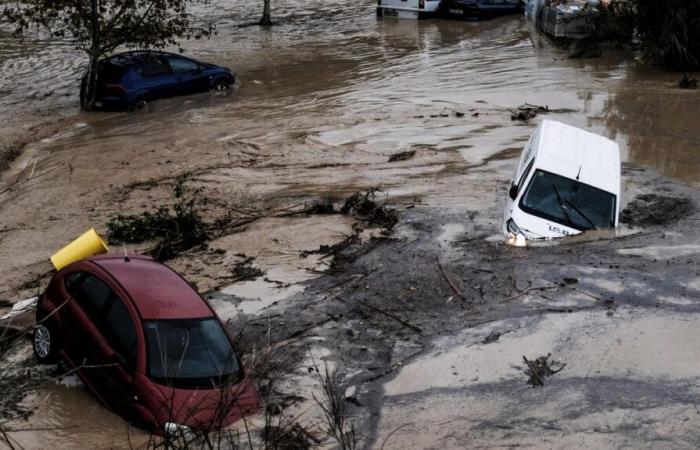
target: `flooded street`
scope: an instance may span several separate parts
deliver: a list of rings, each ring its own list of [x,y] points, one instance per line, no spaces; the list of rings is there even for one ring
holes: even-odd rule
[[[4,27],[0,33],[0,147],[19,144],[23,152],[0,177],[0,299],[14,302],[37,294],[52,272],[48,257],[90,226],[104,234],[108,219],[118,214],[138,214],[172,202],[172,184],[178,176],[188,175],[187,188],[198,189],[207,200],[203,218],[213,222],[233,215],[263,216],[235,233],[214,238],[204,250],[194,250],[168,262],[203,293],[214,293],[211,303],[224,320],[325,297],[333,286],[309,287],[331,263],[313,250],[340,242],[352,234],[357,221],[348,216],[283,217],[277,212],[322,201],[341,202],[354,192],[380,188],[379,199],[406,213],[393,237],[408,246],[393,249],[413,253],[410,243],[428,238],[431,271],[436,255],[454,261],[474,250],[481,259],[506,250],[489,248],[499,233],[503,197],[520,151],[537,124],[511,120],[512,111],[522,104],[545,105],[556,111],[546,116],[605,135],[621,144],[625,166],[623,206],[637,194],[666,187],[692,193],[700,183],[699,92],[677,89],[679,74],[642,67],[619,54],[591,60],[572,60],[519,16],[481,22],[378,20],[374,0],[356,2],[281,0],[273,1],[274,28],[240,27],[259,18],[258,2],[225,2],[218,0],[201,7],[200,13],[218,26],[212,39],[182,43],[185,55],[231,68],[238,78],[236,89],[223,95],[210,93],[157,101],[136,113],[79,113],[77,90],[85,58],[67,44],[37,36],[18,44]],[[455,401],[433,416],[434,405],[454,395],[475,395],[474,410],[492,416],[466,419],[476,428],[505,414],[515,400],[535,401],[513,385],[512,363],[543,339],[521,309],[498,326],[519,326],[507,360],[495,363],[461,347],[484,330],[451,336],[444,354],[425,336],[459,329],[455,323],[428,325],[428,313],[416,320],[427,334],[400,344],[429,350],[384,387],[381,380],[363,393],[373,396],[371,413],[379,416],[386,401],[386,415],[368,431],[368,447],[377,448],[420,407],[422,428],[394,439],[386,448],[407,448],[424,431],[421,447],[436,445],[429,433],[451,434],[449,419],[467,413]],[[44,430],[19,433],[17,440],[26,448],[129,448],[125,423],[98,405],[85,388],[53,383],[33,391],[24,404],[37,411],[28,423],[17,418],[12,425]],[[686,327],[675,334],[636,343],[634,356],[601,344],[589,325],[578,340],[556,347],[577,323],[599,323],[605,334],[616,330],[601,312],[561,317],[546,331],[547,345],[561,351],[584,353],[582,339],[600,351],[584,358],[603,361],[596,369],[573,364],[565,382],[595,369],[609,379],[622,376],[629,366],[644,372],[644,383],[667,375],[655,366],[634,366],[649,344],[660,353],[682,335],[697,343],[697,311],[683,302],[698,294],[697,282],[665,296],[668,305],[688,308],[689,319],[672,314],[656,323],[646,314],[625,318],[632,328],[612,338],[622,342],[641,329]],[[687,241],[697,235],[686,221],[665,243],[611,250],[610,260],[628,258],[656,260],[659,253],[693,260],[683,277],[693,277],[699,249]],[[583,430],[614,419],[622,430],[628,420],[658,420],[676,406],[661,404],[662,391],[648,400],[659,408],[645,416],[578,417]],[[387,267],[417,265],[406,270],[407,280],[424,268],[388,252],[362,263],[369,273],[385,270],[398,279],[405,275]],[[683,372],[674,382],[685,389],[698,373],[689,348],[683,347],[665,361]],[[598,282],[591,276],[586,289],[616,292],[633,303],[630,285],[606,271]],[[482,280],[466,285],[475,268],[461,261],[453,270],[470,299],[491,282]],[[232,269],[249,257],[265,277],[234,283]],[[546,263],[548,248],[533,249],[542,264],[530,269],[535,280],[547,276],[556,263]],[[574,389],[550,401],[553,408],[573,405],[582,394]],[[357,292],[407,292],[390,282],[374,291],[368,277]],[[392,366],[401,359],[395,348],[373,356]],[[441,307],[458,308],[448,289],[438,289]],[[600,448],[602,441],[575,437],[566,443]],[[592,308],[579,296],[555,307]],[[446,369],[430,386],[415,386],[417,373],[424,379]],[[538,446],[536,431],[528,429],[523,444]],[[480,380],[471,392],[454,386],[475,378]],[[557,248],[561,259],[588,258]],[[486,433],[473,442],[486,445],[495,437]],[[479,374],[479,363],[488,368],[491,379]],[[383,330],[375,340],[394,343]],[[585,271],[587,263],[579,262],[571,271]],[[521,441],[505,438],[498,442],[512,446]],[[392,160],[392,156],[411,151],[410,157]],[[130,245],[128,250],[145,250],[149,245]],[[500,303],[483,314],[503,311]],[[440,443],[458,449],[459,440]],[[622,432],[613,442],[627,445]],[[699,423],[696,416],[680,432]],[[321,332],[331,343],[332,329]],[[503,385],[506,392],[487,397]],[[655,171],[673,181],[659,181]],[[652,175],[636,173],[637,165]],[[343,353],[346,366],[354,359]],[[683,403],[682,415],[693,408]]]

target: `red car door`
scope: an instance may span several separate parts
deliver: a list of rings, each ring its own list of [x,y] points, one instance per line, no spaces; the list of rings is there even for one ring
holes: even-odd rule
[[[130,398],[130,376],[128,372],[133,369],[138,355],[135,344],[133,348],[134,354],[123,355],[111,346],[105,334],[115,341],[114,334],[122,330],[126,336],[135,336],[135,328],[129,312],[125,310],[124,304],[111,287],[102,279],[91,273],[82,272],[66,276],[66,289],[71,298],[61,319],[64,352],[70,363],[81,378],[97,395],[108,408],[117,411],[121,410]],[[115,328],[114,322],[122,320],[125,324]],[[108,318],[111,325],[106,325]]]
[[[135,320],[132,314],[120,296],[113,292],[105,307],[100,328],[101,338],[105,340],[107,353],[102,355],[103,365],[100,376],[101,386],[106,392],[101,395],[109,401],[113,409],[123,415],[128,416],[134,400],[133,375],[137,367],[139,358],[139,338]]]
[[[108,285],[95,276],[85,272],[76,272],[65,276],[65,289],[69,300],[60,313],[61,325],[62,348],[68,362],[73,369],[90,388],[95,389],[96,380],[91,377],[92,372],[88,369],[103,363],[99,356],[103,350],[99,349],[99,345],[104,343],[99,337],[99,333],[95,325],[106,303],[111,290]]]

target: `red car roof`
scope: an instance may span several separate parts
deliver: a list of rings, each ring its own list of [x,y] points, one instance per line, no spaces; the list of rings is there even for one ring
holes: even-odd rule
[[[213,316],[212,311],[198,293],[178,274],[166,265],[156,262],[152,258],[138,255],[129,255],[128,261],[124,257],[113,254],[107,254],[88,258],[91,262],[99,266],[109,273],[124,289],[128,293],[143,319],[183,319],[209,317]]]

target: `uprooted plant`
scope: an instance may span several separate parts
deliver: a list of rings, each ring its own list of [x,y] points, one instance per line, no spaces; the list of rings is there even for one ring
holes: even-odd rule
[[[372,239],[368,242],[363,243],[360,235],[362,231],[368,228],[381,228],[383,236],[391,231],[398,221],[398,215],[395,209],[386,208],[386,202],[378,203],[377,198],[378,187],[364,193],[356,192],[346,199],[337,213],[351,216],[359,221],[353,226],[353,233],[347,236],[343,241],[330,245],[320,245],[318,249],[302,252],[301,256],[306,257],[312,254],[321,254],[323,258],[332,257],[328,271],[333,272],[345,263],[353,260],[359,254],[378,242],[380,239]]]
[[[544,386],[544,379],[562,371],[566,367],[566,363],[560,363],[550,359],[552,354],[548,354],[545,356],[540,356],[534,360],[530,360],[525,356],[523,356],[523,360],[526,364],[525,374],[528,376],[528,383],[535,387],[540,386]],[[554,369],[553,367],[558,364],[560,368]]]
[[[208,239],[209,235],[208,227],[201,218],[199,211],[201,201],[199,199],[200,189],[189,193],[184,188],[185,177],[181,177],[176,180],[173,189],[173,195],[175,202],[172,208],[160,207],[154,212],[145,212],[139,215],[119,215],[110,219],[107,224],[108,232],[108,238],[111,243],[138,243],[147,241],[156,240],[157,244],[150,252],[153,257],[160,261],[168,260],[180,252],[202,244]]]
[[[301,424],[298,416],[287,413],[287,409],[303,398],[284,392],[281,385],[287,377],[297,369],[307,349],[296,341],[287,339],[277,342],[273,340],[272,326],[269,322],[263,335],[256,330],[265,324],[254,320],[250,322],[240,317],[227,323],[227,329],[236,331],[233,337],[249,377],[254,380],[261,399],[264,423],[259,436],[262,441],[260,448],[266,450],[278,449],[303,450],[320,443],[319,432],[310,426]]]
[[[371,225],[383,227],[388,230],[392,229],[398,221],[398,215],[395,210],[387,208],[385,204],[378,204],[376,194],[380,189],[376,188],[370,190],[365,193],[357,192],[353,193],[344,203],[340,210],[341,214],[351,215]]]
[[[232,232],[261,219],[273,217],[288,217],[304,215],[318,215],[341,214],[351,216],[359,221],[355,228],[355,234],[369,226],[391,230],[398,221],[398,215],[395,210],[387,208],[385,203],[377,202],[377,189],[372,189],[364,193],[356,192],[344,201],[340,209],[336,209],[331,200],[325,200],[306,205],[296,205],[279,209],[248,211],[243,211],[239,208],[231,208],[226,217],[210,222],[205,222],[201,216],[202,207],[207,201],[200,189],[189,190],[184,187],[188,174],[176,178],[173,188],[173,203],[172,207],[162,206],[151,212],[147,211],[140,214],[118,215],[109,219],[107,223],[108,239],[112,244],[135,243],[155,241],[155,245],[148,252],[159,261],[168,260],[187,250],[201,246],[211,239]],[[355,242],[355,238],[346,240],[341,249]],[[239,215],[231,215],[231,211]],[[336,248],[329,250],[341,250]]]
[[[341,450],[354,450],[357,446],[358,436],[356,427],[354,422],[349,420],[349,414],[345,397],[345,392],[341,383],[341,376],[337,370],[329,370],[327,364],[324,364],[324,369],[322,373],[316,365],[315,372],[322,389],[321,398],[317,398],[314,394],[314,400],[321,409],[324,415],[325,429],[326,433],[335,440]]]

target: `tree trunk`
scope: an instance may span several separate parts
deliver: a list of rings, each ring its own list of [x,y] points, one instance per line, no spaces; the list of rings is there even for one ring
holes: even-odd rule
[[[89,64],[85,84],[81,88],[81,106],[88,110],[93,109],[96,98],[98,67],[99,59],[101,55],[100,46],[99,11],[98,0],[91,0],[91,13],[90,17],[91,25],[91,45],[89,53]]]
[[[264,2],[263,14],[259,22],[259,25],[264,26],[270,26],[272,25],[270,9],[270,4],[271,0],[263,0]]]

